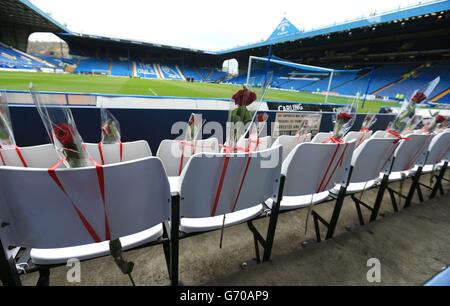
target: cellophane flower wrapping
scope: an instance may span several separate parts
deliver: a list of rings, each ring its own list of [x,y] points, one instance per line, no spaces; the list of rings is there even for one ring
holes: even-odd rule
[[[375,114],[367,114],[364,119],[361,127],[360,131],[365,132],[369,131],[373,125],[377,120],[377,118]]]
[[[203,123],[202,116],[203,115],[199,114],[192,113],[189,118],[185,135],[184,140],[190,142],[201,139],[202,137],[202,127]]]
[[[255,120],[252,124],[250,132],[250,136],[249,138],[250,142],[248,147],[251,151],[255,151],[258,149],[259,143],[259,139],[265,130],[268,118],[268,114],[264,112],[258,112],[256,116]]]
[[[120,123],[110,111],[103,107],[101,109],[101,144],[113,144],[121,142],[121,136]]]
[[[7,105],[7,101],[6,94],[0,92],[0,148],[6,148],[15,147],[16,145],[13,133],[8,104]]]
[[[83,141],[77,129],[71,110],[67,106],[59,105],[49,105],[42,100],[40,94],[34,90],[32,84],[30,84],[30,92],[42,121],[53,144],[57,153],[67,168],[74,168],[92,166],[93,163],[83,145]]]
[[[390,137],[397,137],[394,135],[401,135],[410,124],[415,114],[416,106],[421,103],[425,103],[430,97],[432,92],[440,81],[439,76],[435,79],[427,84],[422,88],[414,91],[409,100],[405,100],[402,104],[398,113],[394,120],[389,124],[387,136]]]
[[[445,116],[442,115],[438,112],[434,114],[428,124],[424,126],[425,133],[426,132],[430,134],[440,129],[443,123],[447,120]]]
[[[228,117],[226,137],[226,144],[225,151],[236,151],[238,140],[244,137],[247,129],[253,121],[254,110],[250,109],[250,105],[251,105],[256,101],[257,97],[256,93],[250,89],[246,86],[243,86],[243,88],[238,90],[232,95],[230,109]]]
[[[352,104],[346,105],[337,109],[334,115],[334,120],[333,118],[334,123],[333,136],[336,139],[342,139],[349,130],[350,130],[354,123],[356,118],[356,112],[358,103],[356,99]]]
[[[239,149],[245,149],[238,146],[238,142],[244,138],[249,138],[253,134],[258,133],[258,137],[261,136],[260,132],[264,130],[267,119],[260,116],[265,116],[260,111],[268,89],[272,81],[273,72],[270,67],[270,63],[265,62],[263,66],[253,65],[248,78],[248,83],[241,88],[234,91],[231,95],[230,107],[226,131],[226,144],[225,149],[230,150],[234,152],[243,151]],[[264,119],[259,122],[258,119]]]
[[[306,141],[307,137],[308,134],[311,133],[311,125],[310,125],[308,120],[307,119],[303,119],[305,120],[300,121],[298,131],[297,129],[296,135],[295,133],[297,143],[302,143]]]

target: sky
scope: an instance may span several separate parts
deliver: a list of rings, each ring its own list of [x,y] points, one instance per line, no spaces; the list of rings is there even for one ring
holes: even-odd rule
[[[79,33],[136,40],[185,47],[216,51],[267,39],[285,15],[297,28],[305,30],[330,25],[368,15],[374,12],[381,12],[417,4],[418,0],[304,0],[156,0],[31,0],[31,2],[62,24],[66,24],[69,30]],[[30,40],[54,40],[50,34],[32,34]]]

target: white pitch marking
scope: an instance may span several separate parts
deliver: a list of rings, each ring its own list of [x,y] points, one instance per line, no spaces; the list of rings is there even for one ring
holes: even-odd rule
[[[157,96],[157,93],[153,90],[150,88],[147,89],[154,95]]]

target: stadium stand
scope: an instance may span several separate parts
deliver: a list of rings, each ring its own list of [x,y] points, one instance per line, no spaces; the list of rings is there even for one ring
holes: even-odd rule
[[[80,60],[79,64],[75,70],[75,73],[88,74],[102,74],[106,75],[109,73],[110,65],[110,61],[105,59],[98,59],[91,58],[87,59],[84,59]]]
[[[53,66],[48,63],[44,62],[43,60],[39,60],[23,52],[10,47],[0,42],[0,68],[14,69],[27,70],[34,70],[42,68],[49,68]]]
[[[368,93],[374,93],[378,90],[388,85],[401,79],[401,75],[405,73],[409,72],[417,66],[416,64],[387,64],[379,67],[375,69],[370,72],[368,72],[351,82],[346,83],[340,86],[333,88],[333,90],[341,94],[348,95],[355,95],[358,93],[363,94],[370,80],[369,88],[368,89]]]
[[[132,63],[129,61],[112,60],[111,63],[110,75],[119,76],[132,76]]]
[[[154,79],[158,79],[159,77],[154,64],[150,63],[146,63],[138,62],[136,64],[136,73],[137,77]]]
[[[73,65],[74,65],[78,62],[74,59],[70,58],[56,57],[48,55],[46,55],[38,53],[31,53],[34,57],[39,58],[55,66],[63,68],[66,64]]]
[[[394,98],[399,94],[409,97],[415,89],[419,88],[432,80],[438,76],[440,76],[441,80],[434,92],[436,97],[442,93],[445,93],[450,87],[450,63],[437,63],[435,64],[425,64],[420,66],[412,72],[403,76],[403,78],[391,86],[379,92],[378,95]],[[450,98],[449,97],[445,98],[448,93],[440,98],[435,100],[437,101],[441,99],[445,100]]]
[[[177,66],[173,65],[163,64],[157,64],[157,69],[159,68],[160,71],[163,79],[176,80],[183,80],[183,77],[178,70]]]
[[[186,66],[181,68],[186,78],[191,78],[195,81],[202,81],[204,80],[203,77],[196,68]]]

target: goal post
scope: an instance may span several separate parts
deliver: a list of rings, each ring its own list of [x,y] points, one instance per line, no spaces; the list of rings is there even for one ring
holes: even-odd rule
[[[264,71],[268,69],[264,67],[270,66],[269,70],[273,71],[272,83],[270,85],[271,88],[277,88],[283,90],[301,91],[317,93],[324,95],[323,103],[328,103],[330,94],[334,88],[346,82],[356,78],[357,74],[362,70],[349,70],[335,69],[317,66],[296,63],[284,60],[275,56],[267,57],[250,56],[248,64],[246,83],[248,86],[255,82],[255,80],[259,81],[258,76]],[[359,83],[360,88],[357,92],[361,95],[365,93],[365,87]],[[356,97],[359,95],[355,93]]]

